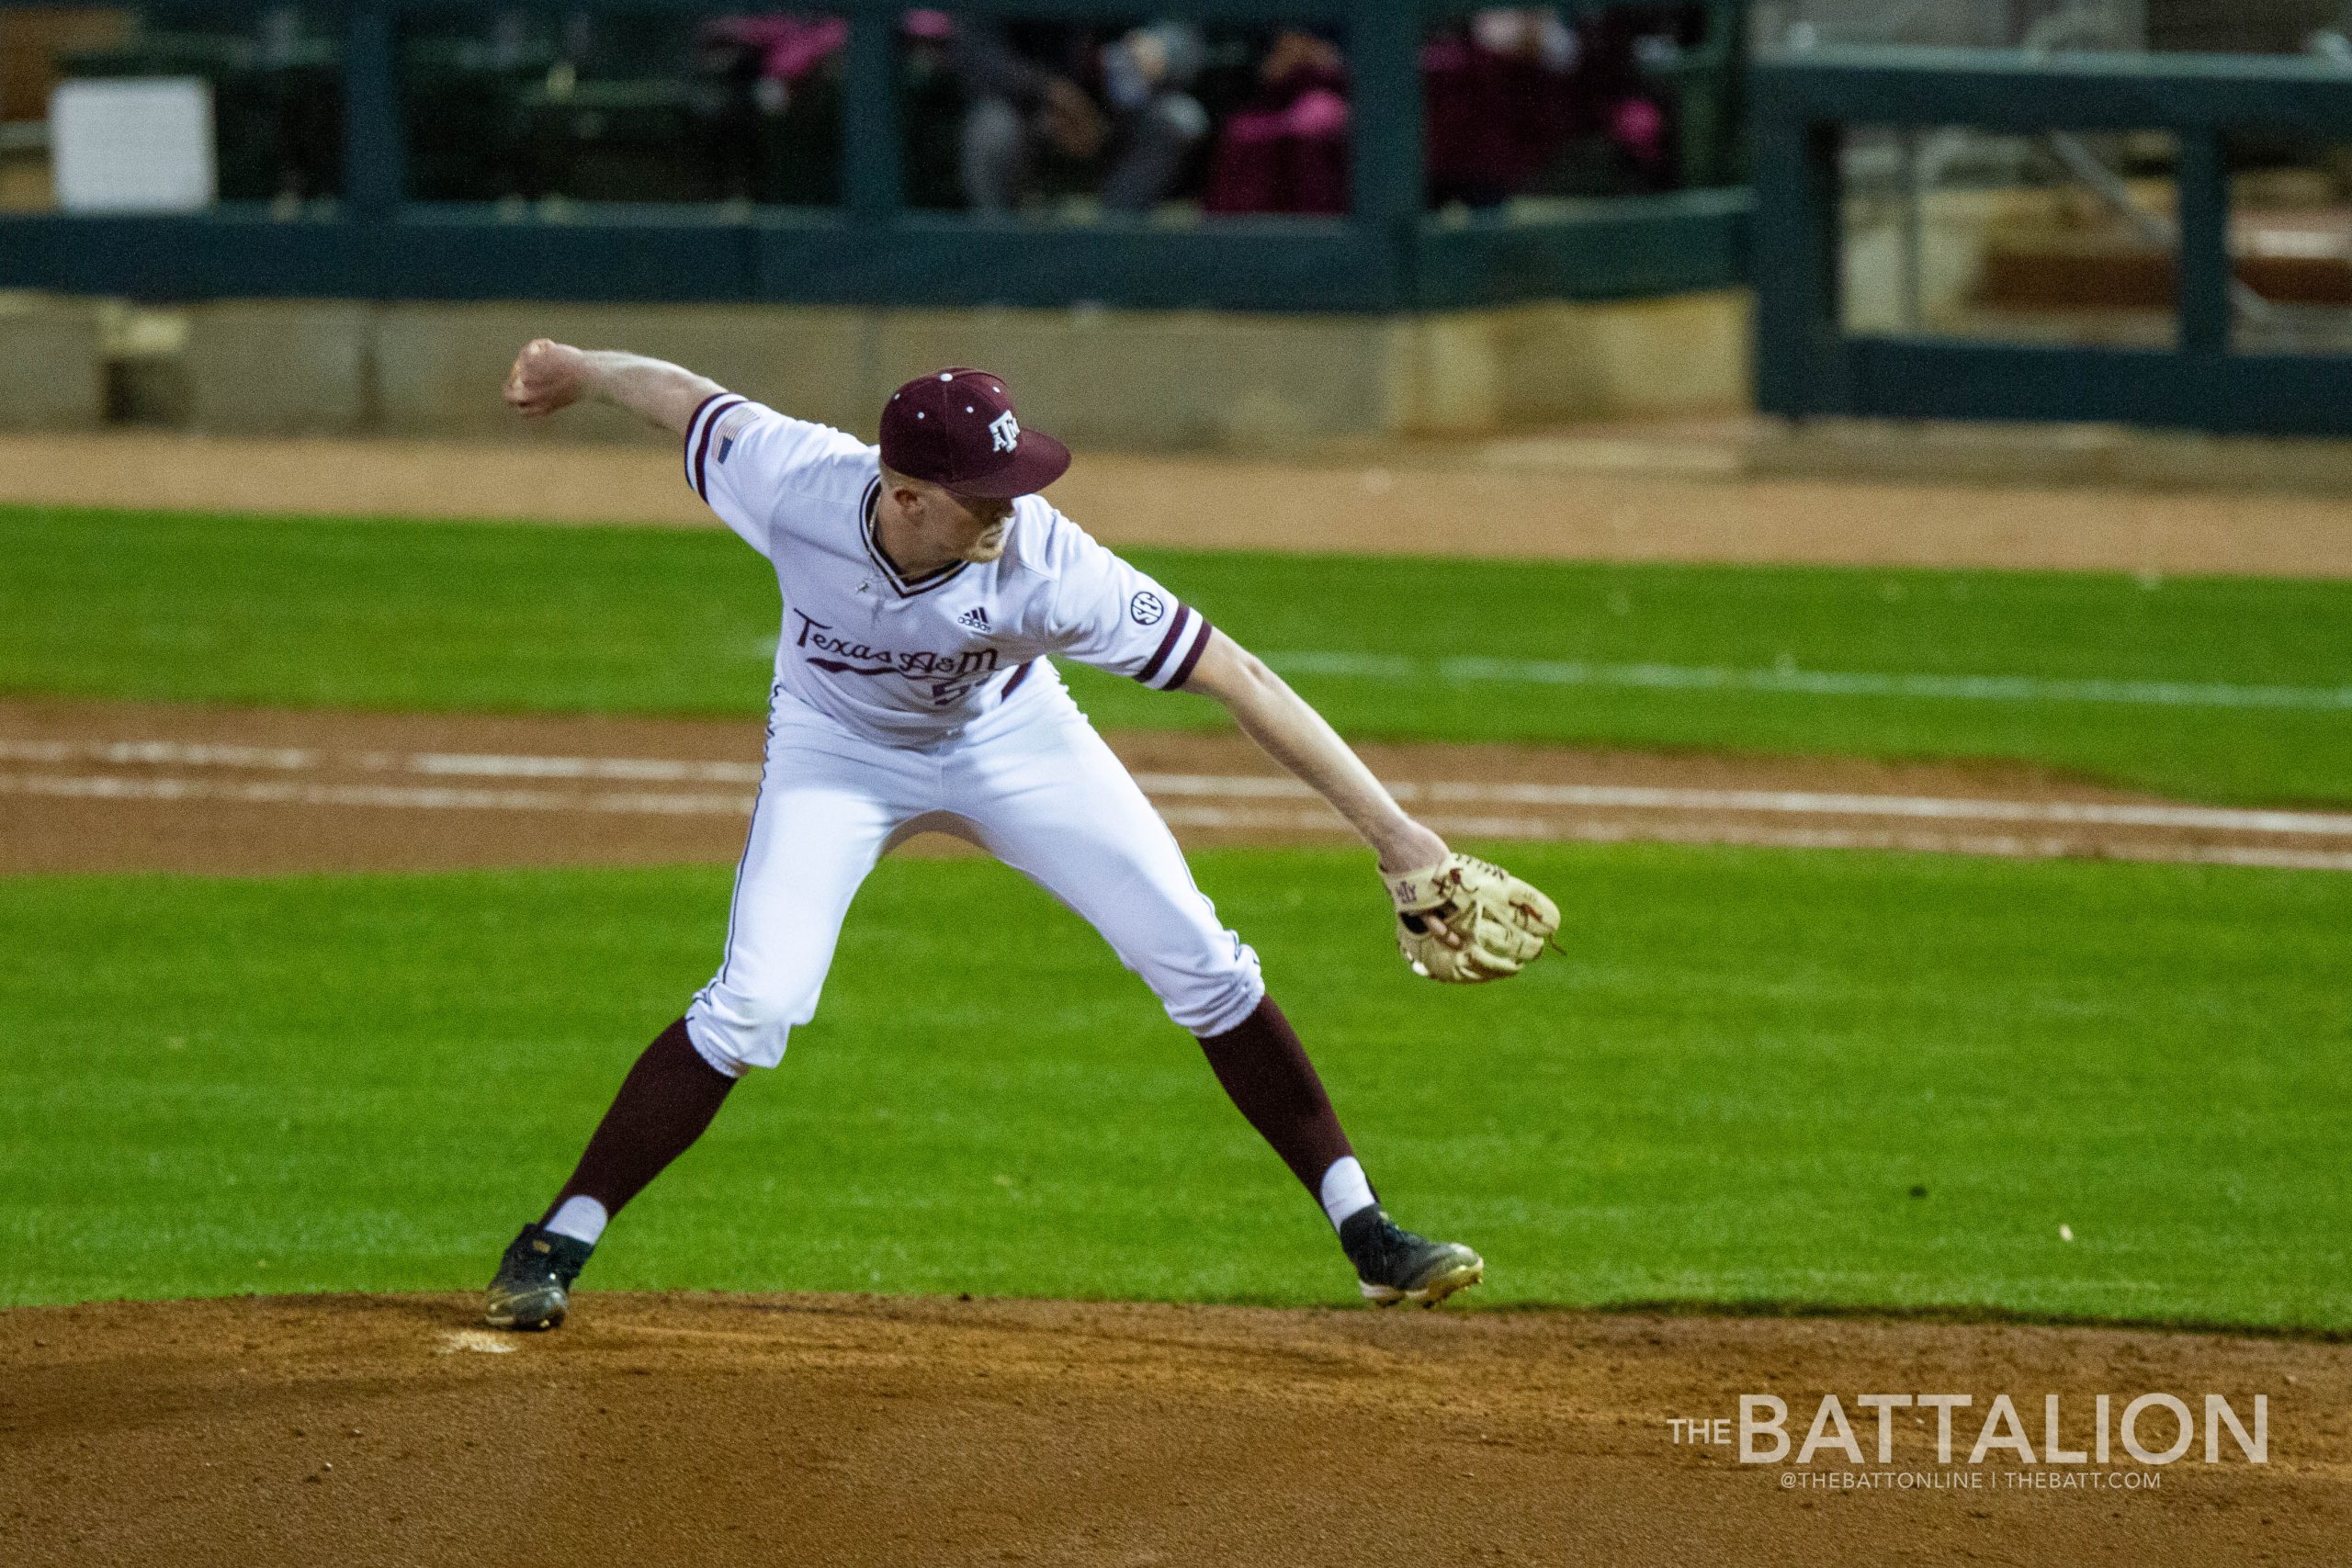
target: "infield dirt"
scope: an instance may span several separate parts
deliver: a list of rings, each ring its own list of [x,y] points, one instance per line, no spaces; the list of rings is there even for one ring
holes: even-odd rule
[[[170,871],[215,874],[734,861],[758,777],[762,731],[758,723],[559,716],[460,716],[237,709],[0,698],[0,872]],[[1364,759],[1434,829],[1467,840],[1661,841],[2203,862],[2352,871],[2352,813],[2233,811],[2176,805],[2017,765],[1908,763],[1498,745],[1363,744]],[[1347,844],[1347,826],[1238,735],[1114,731],[1110,740],[1182,840],[1191,845]],[[967,852],[956,840],[925,833],[901,852]]]
[[[1565,444],[1566,461],[1530,461],[1528,443],[1409,450],[1366,461],[1085,454],[1050,493],[1056,503],[1109,545],[1516,558],[1781,563],[2352,577],[2352,539],[2338,500],[2277,494],[2186,493],[1694,475],[1679,460],[1710,450],[1668,433],[1652,443]],[[657,437],[641,446],[214,437],[129,433],[0,436],[0,502],[209,511],[719,526],[684,484],[672,445]]]
[[[2352,1521],[2352,1368],[2340,1346],[2125,1330],[1544,1313],[1392,1313],[842,1297],[654,1297],[589,1294],[572,1325],[553,1335],[496,1337],[476,1328],[469,1297],[272,1299],[19,1310],[0,1319],[0,1557],[18,1564],[495,1564],[961,1563],[1296,1565],[1357,1563],[2337,1563]],[[1736,1448],[1674,1442],[1668,1417],[1735,1416],[1739,1392],[1780,1393],[1804,1424],[1823,1393],[1840,1393],[1870,1459],[1876,1436],[1856,1393],[1917,1390],[2011,1393],[2038,1445],[2045,1393],[2062,1396],[2068,1440],[2087,1443],[2095,1393],[2222,1393],[2241,1412],[2268,1394],[2267,1462],[2202,1463],[2201,1441],[2176,1463],[2109,1466],[2141,1485],[2051,1491],[2010,1480],[2066,1469],[1965,1461],[1980,1421],[1962,1411],[1951,1465],[1935,1463],[1933,1420],[1904,1412],[1891,1464],[1739,1464]],[[1844,1490],[1783,1485],[1795,1473],[1923,1476],[1936,1483]]]

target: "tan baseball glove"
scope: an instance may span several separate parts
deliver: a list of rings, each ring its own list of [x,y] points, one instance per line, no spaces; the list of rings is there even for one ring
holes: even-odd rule
[[[1560,912],[1552,899],[1525,881],[1487,862],[1453,852],[1442,863],[1386,879],[1397,916],[1399,950],[1417,975],[1444,982],[1478,983],[1510,976],[1540,954],[1559,925]],[[1440,929],[1461,938],[1461,946],[1448,945]]]

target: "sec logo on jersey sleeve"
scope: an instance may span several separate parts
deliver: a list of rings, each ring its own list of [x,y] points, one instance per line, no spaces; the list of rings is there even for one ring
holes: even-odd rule
[[[1158,594],[1146,591],[1135,592],[1129,603],[1128,612],[1132,619],[1139,625],[1147,626],[1157,624],[1166,614],[1166,604]]]

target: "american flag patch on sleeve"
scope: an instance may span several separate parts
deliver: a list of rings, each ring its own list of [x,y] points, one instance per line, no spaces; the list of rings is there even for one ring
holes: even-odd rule
[[[716,428],[716,444],[711,459],[723,465],[727,460],[740,434],[757,416],[757,408],[746,402],[736,407],[721,416]]]

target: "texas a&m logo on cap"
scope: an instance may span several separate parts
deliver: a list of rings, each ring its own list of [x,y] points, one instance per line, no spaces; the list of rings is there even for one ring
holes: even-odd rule
[[[881,462],[894,472],[979,498],[1009,499],[1038,491],[1060,477],[1069,465],[1069,450],[1052,437],[1021,428],[1005,382],[990,372],[954,367],[907,382],[894,393],[883,410],[880,435]]]

